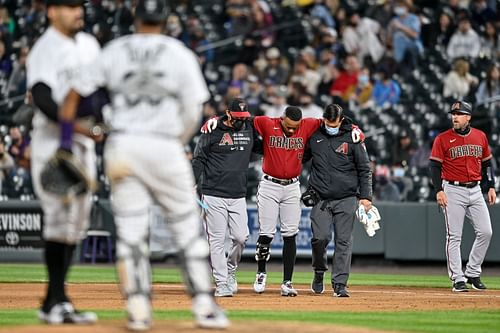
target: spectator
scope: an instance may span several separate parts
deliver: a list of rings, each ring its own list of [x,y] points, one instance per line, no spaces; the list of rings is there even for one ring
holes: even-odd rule
[[[6,87],[6,95],[11,97],[16,96],[23,95],[26,91],[26,59],[29,52],[29,47],[22,47],[19,52],[19,56],[17,60],[13,65],[13,69]]]
[[[476,93],[476,102],[477,106],[488,103],[489,99],[500,96],[500,69],[498,64],[491,64],[487,70],[486,74],[486,78],[480,84],[478,89]]]
[[[410,6],[406,0],[398,0],[395,5],[394,10],[396,17],[392,19],[389,25],[388,34],[393,50],[393,56],[403,73],[407,73],[406,66],[411,66],[408,68],[414,68],[417,66],[420,55],[423,51],[423,47],[420,36],[421,26],[419,18],[414,14],[410,13]]]
[[[434,130],[430,130],[428,134],[428,141],[424,142],[415,152],[411,158],[409,164],[410,167],[415,167],[420,170],[426,172],[429,166],[429,159],[433,143],[435,138],[439,133],[438,131]]]
[[[264,112],[264,115],[273,118],[278,118],[282,116],[285,109],[287,105],[287,89],[285,85],[278,86],[271,82],[267,82],[263,97],[264,102],[261,107]]]
[[[370,74],[369,69],[365,67],[360,71],[358,75],[357,84],[349,87],[346,91],[342,97],[345,102],[349,102],[353,104],[357,107],[366,108],[371,99],[373,90],[373,86],[370,80]]]
[[[392,150],[392,166],[398,166],[407,167],[415,151],[410,135],[404,130],[399,136],[397,142],[393,145]]]
[[[448,73],[444,80],[443,93],[443,97],[452,97],[460,100],[465,98],[469,93],[471,86],[474,86],[478,84],[478,79],[474,76],[469,73],[469,63],[463,59],[459,59],[455,61],[453,69]]]
[[[338,70],[335,65],[336,65],[337,60],[334,52],[330,49],[325,48],[320,52],[319,59],[319,66],[317,71],[320,75],[321,80],[318,86],[318,95],[326,95],[328,94],[334,78],[338,77]]]
[[[480,53],[485,57],[495,60],[500,57],[500,37],[494,22],[487,22],[485,25],[484,33],[481,39],[481,49]]]
[[[6,152],[4,140],[0,138],[0,194],[6,193],[3,189],[3,185],[4,181],[8,178],[9,174],[15,167],[14,161],[12,157],[7,153]]]
[[[431,36],[429,36],[428,41],[426,47],[433,48],[438,45],[443,46],[446,48],[454,32],[455,28],[453,17],[453,13],[448,10],[443,10],[440,15],[438,22],[434,23],[431,29]]]
[[[388,176],[384,175],[379,175],[376,177],[377,181],[377,186],[375,191],[375,195],[376,199],[380,201],[397,202],[401,202],[401,195],[400,191],[398,187]]]
[[[8,151],[13,158],[18,168],[20,167],[30,171],[30,141],[28,137],[24,137],[19,127],[15,126],[10,128],[9,133],[11,144]]]
[[[125,0],[116,0],[116,8],[114,14],[114,20],[113,20],[115,28],[117,32],[117,37],[125,35],[130,34],[133,26],[133,17],[131,11],[127,5],[126,6]]]
[[[295,63],[292,75],[289,82],[295,82],[299,83],[305,87],[306,91],[312,95],[317,95],[317,89],[321,79],[320,75],[317,71],[309,69],[306,60],[302,59],[303,58],[298,58]]]
[[[448,45],[447,50],[447,54],[450,60],[454,60],[461,57],[463,58],[474,59],[478,57],[480,50],[480,39],[477,33],[472,29],[469,17],[464,15],[459,19],[458,23],[458,27],[457,31],[453,34]]]
[[[248,88],[248,93],[246,94],[244,99],[246,100],[249,110],[252,115],[259,115],[259,110],[262,100],[262,92],[263,88],[256,75],[252,74],[247,76]]]
[[[12,62],[8,53],[7,55],[6,48],[4,42],[0,40],[0,76],[5,77],[3,78],[8,78],[12,70]]]
[[[316,0],[314,1],[314,5],[312,8],[310,12],[311,17],[319,20],[320,24],[322,24],[330,28],[335,28],[335,21],[329,9],[325,4],[325,0]]]
[[[381,107],[387,107],[392,106],[398,103],[401,93],[401,89],[397,81],[393,79],[388,71],[382,69],[378,74],[378,78],[375,82],[373,93],[373,99],[376,106]]]
[[[177,39],[182,39],[183,29],[183,27],[179,17],[175,14],[170,14],[167,19],[167,28],[166,26],[167,35]]]
[[[305,91],[299,98],[300,102],[299,104],[302,110],[302,117],[305,118],[313,118],[322,119],[323,117],[323,109],[319,106],[314,103],[314,96],[313,96]]]
[[[470,6],[471,18],[475,28],[478,29],[486,24],[486,22],[492,22],[497,20],[497,16],[494,10],[488,6],[487,0],[472,0]]]
[[[342,97],[348,89],[353,86],[356,86],[358,82],[358,77],[360,69],[360,65],[358,60],[355,55],[350,54],[346,58],[344,62],[344,70],[340,72],[339,76],[334,81],[330,89],[330,95]]]
[[[371,64],[377,64],[386,50],[380,41],[378,35],[381,30],[380,24],[372,19],[365,17],[360,17],[359,12],[355,12],[350,15],[349,24],[345,29],[342,36],[346,52],[357,55],[358,59],[361,64],[365,64],[365,59],[369,58]]]
[[[262,81],[269,79],[273,81],[278,85],[282,84],[286,84],[288,77],[289,70],[288,70],[287,66],[283,65],[281,61],[281,55],[279,49],[275,47],[271,47],[266,51],[265,56],[266,54],[267,65],[264,70],[261,76]]]

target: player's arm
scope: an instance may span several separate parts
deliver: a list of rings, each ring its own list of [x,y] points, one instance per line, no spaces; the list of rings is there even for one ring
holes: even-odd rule
[[[488,188],[488,189],[493,188],[494,190],[495,186],[495,180],[494,176],[495,172],[494,167],[492,162],[492,158],[489,158],[489,159],[482,161],[482,182],[486,183]]]
[[[32,99],[33,97],[33,102],[43,114],[45,114],[51,121],[58,122],[58,106],[52,97],[52,92],[50,87],[46,84],[41,82],[37,82],[31,89]]]
[[[202,134],[196,145],[193,156],[192,162],[192,166],[195,180],[195,184],[198,184],[202,175],[203,175],[208,159],[210,153],[211,139],[212,135],[207,133],[208,134]]]
[[[372,181],[372,172],[368,155],[365,144],[363,142],[352,144],[355,166],[357,171],[359,184],[359,188],[360,196],[359,194],[360,201],[364,199],[365,200],[372,201],[373,192]],[[368,211],[368,209],[364,208]]]
[[[439,160],[431,159],[429,165],[429,172],[431,179],[433,185],[435,190],[436,194],[441,191],[443,191],[441,174],[442,172],[442,164]]]
[[[303,164],[307,163],[308,161],[312,159],[313,155],[312,154],[311,146],[310,145],[311,139],[309,139],[305,147],[303,156],[302,161]]]
[[[253,153],[262,155],[263,153],[263,140],[262,138],[255,128],[255,127],[252,126],[253,144],[252,151]],[[250,122],[251,125],[254,122]]]

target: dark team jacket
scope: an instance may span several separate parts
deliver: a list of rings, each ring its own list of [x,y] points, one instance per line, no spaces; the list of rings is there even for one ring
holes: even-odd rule
[[[368,154],[364,143],[353,143],[351,134],[352,130],[352,120],[346,117],[342,123],[338,134],[333,136],[328,135],[325,130],[323,124],[312,136],[308,142],[304,156],[304,163],[312,158],[311,173],[309,179],[309,184],[319,195],[324,200],[341,199],[353,196],[357,196],[361,199],[365,199],[372,200],[372,176]]]
[[[210,133],[202,134],[196,146],[192,163],[196,184],[201,187],[201,193],[207,195],[225,198],[241,198],[246,196],[247,186],[248,167],[252,152],[260,152],[262,145],[250,121],[246,121],[241,130],[237,131],[233,128],[227,126],[222,122],[228,118],[225,116],[218,120],[217,128]]]

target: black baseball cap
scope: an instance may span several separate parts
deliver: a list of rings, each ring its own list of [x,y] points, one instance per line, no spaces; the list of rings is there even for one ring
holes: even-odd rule
[[[135,17],[140,19],[146,22],[155,23],[160,23],[167,19],[168,14],[166,0],[139,0],[135,10]]]
[[[85,0],[46,0],[46,6],[66,6],[75,7],[82,6],[85,2]]]
[[[463,101],[457,101],[453,103],[449,112],[447,113],[452,113],[456,112],[471,115],[472,113],[472,107],[470,103]]]
[[[250,117],[250,114],[248,110],[248,106],[246,102],[243,99],[239,98],[235,98],[230,102],[228,106],[228,110],[231,114],[232,116],[240,118],[249,117]]]

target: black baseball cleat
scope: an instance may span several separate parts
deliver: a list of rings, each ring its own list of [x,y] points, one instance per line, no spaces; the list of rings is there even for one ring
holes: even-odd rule
[[[468,277],[466,276],[468,285],[469,284],[471,284],[471,287],[476,290],[486,290],[487,288],[482,282],[480,278],[481,277]]]
[[[460,282],[455,282],[453,285],[452,291],[455,292],[468,292],[468,289],[466,283],[463,281],[458,281]]]
[[[334,288],[333,296],[336,297],[351,297],[346,289],[346,286],[343,284],[335,284],[333,290]]]
[[[322,272],[316,272],[315,271],[313,280],[311,284],[311,290],[316,294],[322,294],[324,291],[324,285],[323,281],[324,273]]]

